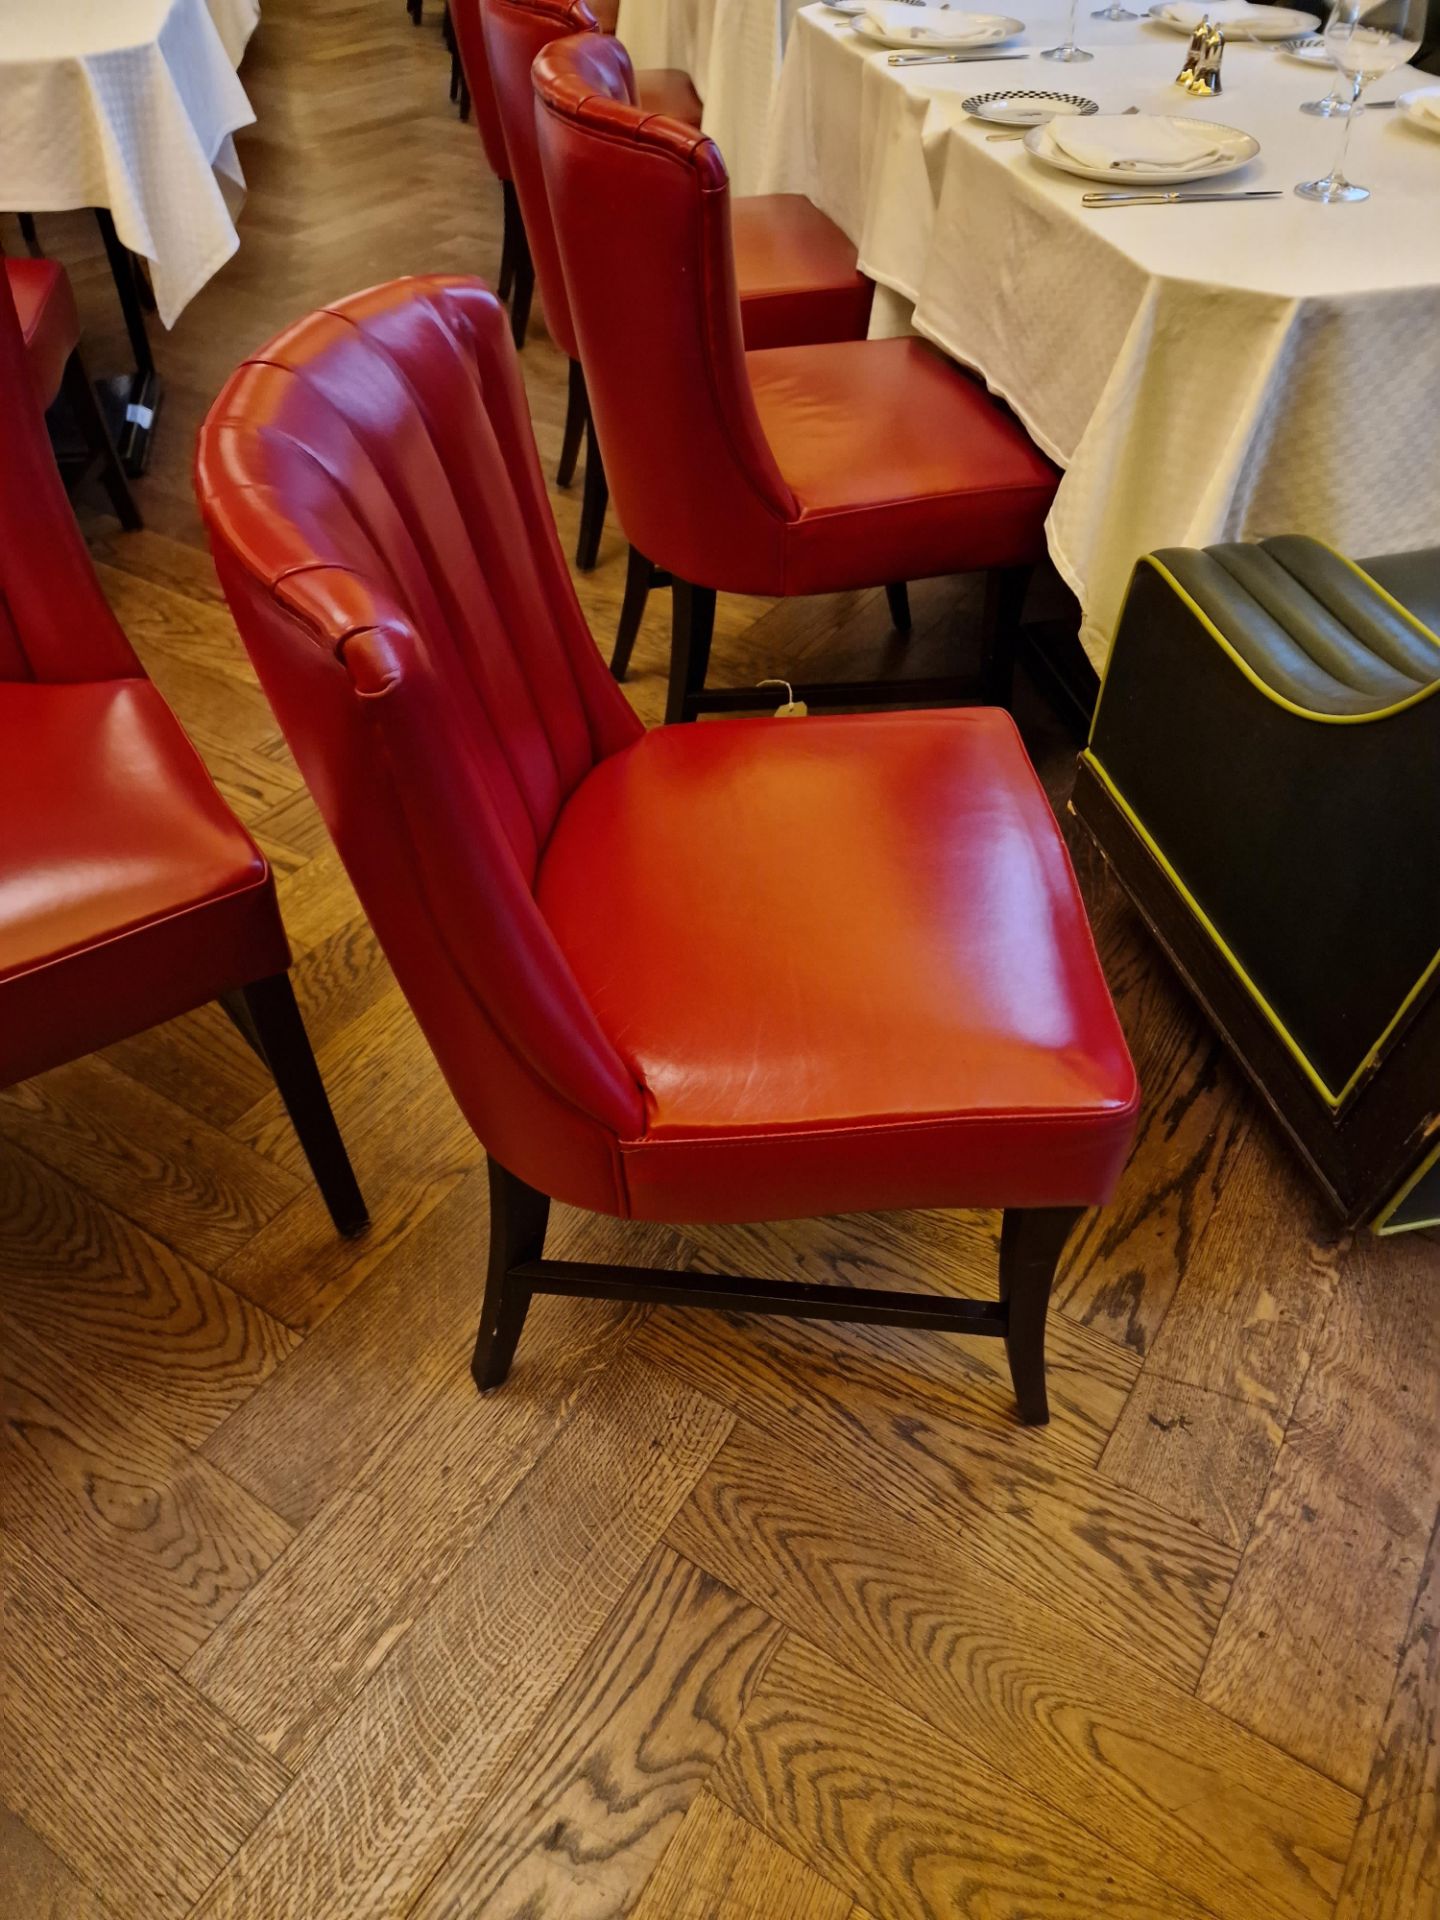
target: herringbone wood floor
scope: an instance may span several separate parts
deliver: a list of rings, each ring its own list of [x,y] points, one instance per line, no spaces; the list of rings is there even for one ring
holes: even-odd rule
[[[192,431],[227,368],[287,319],[327,297],[414,268],[495,270],[497,193],[448,107],[436,23],[414,32],[397,0],[271,0],[245,71],[260,123],[241,143],[251,187],[240,254],[159,344],[170,391],[140,536],[87,515],[107,590],[151,670],[278,869],[302,1001],[375,1218],[360,1244],[334,1240],[263,1072],[211,1009],[0,1097],[8,1705],[0,1847],[14,1920],[331,1920],[332,1916],[805,1920],[1121,1915],[1130,1920],[1433,1920],[1438,1895],[1437,1244],[1341,1239],[1096,862],[1079,855],[1106,964],[1148,1093],[1142,1135],[1118,1202],[1073,1242],[1052,1324],[1053,1425],[1017,1431],[995,1348],[924,1335],[538,1303],[507,1390],[481,1401],[467,1377],[486,1221],[483,1168],[369,933],[220,605],[189,492]],[[561,1215],[558,1239],[595,1254],[984,1289],[997,1253],[993,1220],[925,1215],[678,1235]],[[894,652],[880,595],[780,608],[726,602],[717,656],[739,678],[824,662],[827,678]],[[43,223],[77,275],[96,367],[124,360],[84,218]],[[922,587],[909,665],[938,663],[973,607],[958,586]],[[541,333],[524,354],[542,453],[556,454],[563,367]],[[608,638],[623,560],[614,528],[583,601]],[[648,719],[659,712],[664,628],[647,628],[632,693]],[[1026,732],[1062,799],[1072,752],[1029,707]]]

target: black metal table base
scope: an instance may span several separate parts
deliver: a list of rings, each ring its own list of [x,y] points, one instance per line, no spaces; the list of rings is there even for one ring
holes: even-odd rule
[[[103,414],[125,471],[132,479],[146,472],[150,456],[153,433],[163,398],[163,384],[153,367],[96,380],[95,387]]]

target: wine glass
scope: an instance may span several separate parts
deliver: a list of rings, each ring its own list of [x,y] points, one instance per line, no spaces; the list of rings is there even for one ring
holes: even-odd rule
[[[1118,0],[1111,0],[1111,4],[1092,13],[1091,18],[1113,21],[1128,21],[1137,19],[1141,16],[1120,4]]]
[[[1323,32],[1327,50],[1342,77],[1349,80],[1350,95],[1339,152],[1331,172],[1323,178],[1297,184],[1294,190],[1300,197],[1325,203],[1360,201],[1369,198],[1369,190],[1348,181],[1344,174],[1351,127],[1359,114],[1362,91],[1372,80],[1410,61],[1423,40],[1427,0],[1337,0]]]
[[[1092,53],[1079,47],[1075,41],[1078,0],[1070,0],[1068,24],[1065,42],[1060,46],[1043,51],[1040,57],[1047,59],[1070,63],[1089,61],[1094,57]]]

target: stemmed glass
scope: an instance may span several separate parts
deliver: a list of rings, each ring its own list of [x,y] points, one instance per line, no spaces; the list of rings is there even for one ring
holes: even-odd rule
[[[1128,21],[1137,19],[1141,16],[1119,3],[1119,0],[1111,0],[1111,4],[1093,12],[1091,18],[1113,21]]]
[[[1362,90],[1374,79],[1410,61],[1422,42],[1428,0],[1337,0],[1323,33],[1328,53],[1343,78],[1349,81],[1350,93],[1339,152],[1331,172],[1323,178],[1297,184],[1294,190],[1300,197],[1325,203],[1361,201],[1369,197],[1369,189],[1348,182],[1344,174],[1351,128],[1360,111]]]
[[[1065,42],[1060,46],[1043,51],[1040,57],[1047,59],[1070,63],[1089,61],[1094,57],[1092,53],[1079,47],[1075,41],[1078,0],[1070,0],[1068,27]]]

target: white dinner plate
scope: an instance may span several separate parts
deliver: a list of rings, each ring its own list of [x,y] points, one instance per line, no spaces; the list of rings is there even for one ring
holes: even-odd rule
[[[867,0],[824,0],[830,11],[849,17],[858,16],[866,10]]]
[[[1010,89],[971,96],[961,102],[962,111],[974,117],[1008,127],[1029,127],[1039,125],[1055,118],[1093,115],[1098,112],[1098,103],[1081,96],[1042,90]]]
[[[1313,13],[1275,6],[1256,6],[1256,19],[1242,23],[1220,19],[1212,22],[1224,35],[1227,40],[1282,41],[1313,34],[1321,23]],[[1194,32],[1194,23],[1185,24],[1168,16],[1169,0],[1161,0],[1149,8],[1149,18],[1169,30],[1189,36]]]
[[[855,17],[854,27],[857,34],[875,46],[893,50],[942,53],[984,46],[1002,46],[1025,30],[1023,21],[1003,16],[1004,31],[997,34],[977,33],[958,28],[954,36],[947,35],[942,39],[931,36],[918,40],[907,36],[882,34],[863,15]]]
[[[1166,116],[1183,125],[1203,124],[1210,135],[1229,150],[1225,157],[1205,167],[1189,169],[1145,169],[1087,166],[1075,160],[1054,145],[1049,123],[1031,128],[1024,136],[1024,148],[1034,157],[1056,170],[1112,186],[1139,188],[1175,185],[1230,174],[1249,163],[1260,151],[1259,143],[1253,136],[1236,129],[1208,122],[1198,123],[1194,116]]]
[[[1418,104],[1423,96],[1434,102],[1440,101],[1440,85],[1409,90],[1398,97],[1399,109],[1410,123],[1433,135],[1440,136],[1440,121],[1435,118],[1433,109],[1427,112]]]

